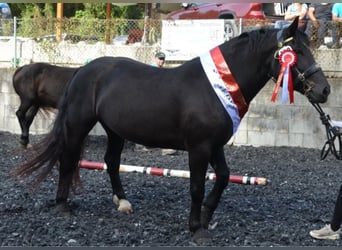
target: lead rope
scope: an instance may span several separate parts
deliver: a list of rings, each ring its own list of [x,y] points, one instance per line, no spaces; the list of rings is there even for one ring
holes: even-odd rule
[[[342,160],[342,154],[341,150],[342,142],[341,138],[342,132],[342,128],[334,125],[329,115],[324,113],[323,109],[321,108],[319,104],[315,103],[311,103],[318,112],[323,125],[325,126],[326,130],[327,140],[323,146],[322,150],[321,151],[321,160],[325,159],[329,153],[330,151],[338,160]],[[335,143],[336,137],[338,140],[338,148],[337,148]]]

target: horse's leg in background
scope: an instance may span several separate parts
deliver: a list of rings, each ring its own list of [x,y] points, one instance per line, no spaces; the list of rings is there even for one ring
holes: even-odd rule
[[[113,193],[113,202],[118,206],[118,210],[122,212],[129,213],[133,212],[131,204],[127,201],[121,182],[119,174],[120,162],[121,154],[124,144],[124,139],[123,139],[108,129],[105,129],[108,135],[107,148],[105,155],[104,160],[107,166],[107,173],[109,174],[111,182]]]
[[[211,220],[213,214],[219,203],[221,197],[224,190],[228,184],[229,176],[230,172],[226,162],[223,147],[213,151],[212,157],[210,162],[215,171],[216,176],[216,180],[214,184],[213,188],[208,195],[204,203],[202,208],[201,221],[203,227],[208,228],[209,223]]]
[[[191,207],[190,211],[189,222],[189,230],[194,233],[193,237],[194,241],[198,242],[210,238],[208,230],[203,230],[201,223],[201,208],[204,197],[205,191],[205,179],[210,157],[210,151],[207,147],[203,146],[196,146],[196,147],[189,149],[189,157],[190,179]]]
[[[38,112],[39,108],[39,106],[35,105],[33,107],[32,105],[26,113],[25,119],[24,128],[23,136],[26,137],[27,135],[27,145],[29,142],[29,129],[34,119]]]
[[[20,144],[22,144],[26,148],[29,142],[29,130],[31,123],[32,125],[33,120],[39,109],[39,107],[35,105],[32,105],[32,102],[28,99],[22,99],[21,97],[21,103],[17,111],[16,110],[16,115],[18,119],[20,125],[21,131]]]

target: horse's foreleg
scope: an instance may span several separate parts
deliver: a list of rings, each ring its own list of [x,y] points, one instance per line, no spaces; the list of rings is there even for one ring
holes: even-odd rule
[[[201,208],[204,196],[205,190],[205,178],[209,160],[209,150],[199,148],[195,149],[189,150],[189,156],[190,178],[191,207],[189,221],[189,227],[190,231],[195,233],[201,229],[202,229],[201,220],[200,222],[201,214]]]
[[[107,173],[109,174],[111,182],[113,193],[113,202],[118,206],[118,210],[122,212],[128,213],[132,213],[133,211],[132,207],[130,203],[126,198],[126,196],[124,192],[119,174],[120,162],[121,154],[124,144],[124,140],[111,132],[107,132],[108,138],[107,148],[104,160],[107,166]]]
[[[210,162],[213,167],[215,171],[216,176],[216,180],[212,190],[208,195],[206,199],[202,208],[201,221],[203,227],[208,228],[209,223],[211,220],[213,214],[219,203],[221,197],[224,190],[228,184],[229,176],[229,169],[227,166],[224,154],[223,148],[221,148],[215,151],[214,151]]]

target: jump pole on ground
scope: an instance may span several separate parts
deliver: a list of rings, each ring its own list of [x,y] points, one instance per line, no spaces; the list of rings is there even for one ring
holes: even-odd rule
[[[170,169],[154,167],[148,167],[129,165],[120,165],[119,172],[126,172],[139,173],[158,176],[176,177],[185,178],[190,178],[190,171]],[[251,185],[267,185],[269,181],[267,178],[261,177],[240,176],[238,175],[230,175],[229,182],[238,184]],[[93,170],[107,170],[107,164],[99,162],[83,160],[79,162],[79,167],[81,168]],[[213,173],[209,173],[205,176],[207,180],[216,180],[216,175]]]

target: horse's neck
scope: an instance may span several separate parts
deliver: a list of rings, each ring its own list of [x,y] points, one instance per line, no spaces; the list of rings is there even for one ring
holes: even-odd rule
[[[262,54],[259,49],[242,49],[241,47],[238,49],[234,46],[230,48],[221,49],[225,51],[224,55],[229,65],[230,69],[242,92],[244,96],[246,102],[249,104],[252,100],[266,84],[269,80],[271,78],[269,74],[274,52],[277,49],[274,46],[264,45]]]
[[[250,103],[253,99],[261,90],[266,84],[270,79],[271,77],[268,73],[268,71],[263,70],[265,69],[261,69],[253,72],[255,72],[255,73],[254,77],[250,75],[248,76],[251,76],[247,78],[239,83],[240,85],[241,90],[245,97],[247,103]]]

